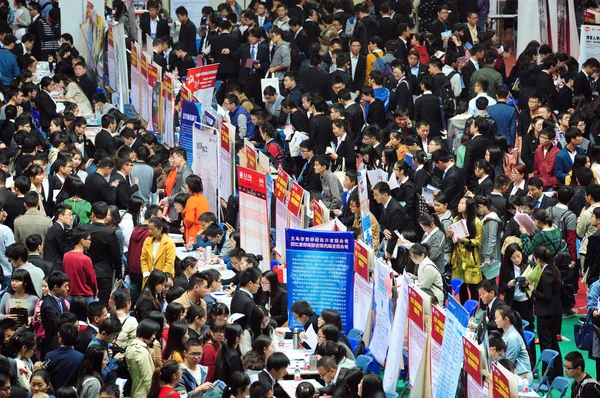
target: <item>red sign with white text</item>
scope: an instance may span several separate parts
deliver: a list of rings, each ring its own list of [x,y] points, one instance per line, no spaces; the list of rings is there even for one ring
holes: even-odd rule
[[[189,69],[187,74],[186,79],[185,85],[194,93],[199,90],[210,88],[214,87],[216,81],[216,77],[219,64],[210,64],[212,65],[200,66],[195,68]]]
[[[285,196],[288,190],[288,185],[290,178],[288,174],[281,168],[278,168],[278,174],[277,179],[275,183],[274,190],[274,194],[278,201],[284,201]]]
[[[480,350],[474,342],[467,338],[463,336],[464,364],[464,368],[467,374],[472,377],[474,381],[482,386],[481,360]]]
[[[369,252],[366,245],[360,241],[355,240],[354,251],[354,271],[366,281],[370,280],[369,279]]]
[[[422,330],[424,329],[423,299],[419,293],[413,288],[409,286],[408,291],[409,296],[408,311],[408,318],[413,321],[418,328]]]
[[[293,215],[297,217],[299,215],[303,200],[304,190],[295,180],[292,184],[290,194],[290,199],[288,203],[288,209]]]

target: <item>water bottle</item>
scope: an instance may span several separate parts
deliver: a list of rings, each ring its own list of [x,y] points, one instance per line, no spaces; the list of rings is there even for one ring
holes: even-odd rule
[[[294,328],[293,333],[293,349],[299,349],[299,330],[298,328]]]
[[[212,248],[211,246],[207,246],[205,250],[205,263],[208,264],[209,264],[212,256]]]
[[[302,380],[300,367],[298,362],[296,362],[294,374],[294,380],[296,381],[300,381]]]
[[[524,376],[522,384],[522,392],[524,393],[529,392],[529,385],[527,377],[528,376]]]
[[[176,66],[173,71],[173,73],[176,79],[179,77],[178,69]]]
[[[309,370],[310,368],[310,356],[309,354],[305,354],[304,361],[304,368],[305,370]]]

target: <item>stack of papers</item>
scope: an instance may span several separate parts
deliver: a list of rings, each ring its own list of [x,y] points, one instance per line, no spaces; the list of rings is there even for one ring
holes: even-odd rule
[[[433,193],[440,190],[440,189],[429,184],[428,185],[422,188],[422,196],[425,201],[428,205],[433,206],[435,197]]]
[[[533,288],[536,288],[538,284],[541,277],[542,271],[542,269],[540,265],[535,265],[533,268],[530,264],[523,272],[521,276],[525,277],[529,285],[533,286]],[[530,294],[529,291],[528,294]]]
[[[537,227],[532,220],[527,214],[523,213],[516,213],[514,217],[515,220],[519,225],[520,226],[525,228],[529,234],[533,234],[533,233],[537,232],[538,228]]]
[[[492,262],[487,266],[483,267],[482,265],[481,270],[485,278],[491,280],[496,278],[499,274],[501,266],[501,262],[498,260],[496,260]]]
[[[459,239],[466,238],[470,235],[469,234],[468,228],[465,220],[463,219],[462,219],[457,222],[453,224],[448,229],[453,231],[453,241],[455,244],[458,240]]]

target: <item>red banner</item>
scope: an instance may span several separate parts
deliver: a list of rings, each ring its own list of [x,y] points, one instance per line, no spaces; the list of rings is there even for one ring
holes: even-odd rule
[[[325,217],[325,211],[329,211],[326,207],[322,207],[318,201],[312,200],[313,212],[313,226],[316,226],[322,224]]]
[[[480,350],[472,341],[467,338],[463,336],[464,363],[464,368],[467,374],[472,377],[474,381],[480,385],[482,385],[482,378],[480,358]]]
[[[247,144],[246,146],[245,144],[246,163],[246,167],[252,170],[256,170],[257,164],[257,153],[256,151],[251,144]]]
[[[354,271],[359,275],[365,280],[368,281],[369,279],[369,252],[366,245],[359,241],[355,241],[354,262]]]
[[[432,308],[432,339],[439,344],[442,345],[444,332],[444,326],[446,317],[444,312],[440,310],[437,306],[433,305]]]
[[[493,385],[492,396],[494,398],[510,398],[510,388],[508,379],[498,367],[496,364],[492,363],[492,387]]]
[[[290,194],[290,199],[288,203],[288,209],[296,218],[300,214],[300,210],[303,202],[304,190],[295,180],[292,184]]]
[[[238,181],[239,187],[249,189],[257,193],[262,195],[266,195],[266,179],[265,174],[260,173],[240,167],[238,169]]]
[[[144,52],[142,52],[141,57],[141,68],[142,76],[147,79],[148,77],[148,66],[149,62],[148,60],[149,56]]]
[[[185,84],[191,91],[193,93],[199,90],[206,89],[214,87],[216,81],[216,77],[219,64],[212,64],[210,65],[202,66],[190,69],[188,71]]]
[[[277,179],[275,183],[274,192],[275,197],[280,201],[284,201],[285,196],[288,190],[288,185],[290,178],[288,174],[281,168],[278,168],[278,174]]]
[[[419,329],[423,330],[424,328],[423,300],[419,293],[413,288],[409,286],[408,290],[409,296],[408,314],[408,318],[412,320]]]

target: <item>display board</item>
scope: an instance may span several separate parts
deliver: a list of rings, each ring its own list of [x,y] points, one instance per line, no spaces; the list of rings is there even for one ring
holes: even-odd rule
[[[374,359],[381,365],[385,365],[388,348],[390,341],[389,337],[391,330],[392,314],[391,287],[392,283],[390,275],[391,269],[380,258],[376,258],[374,266],[374,290],[372,307],[374,324],[372,338],[369,344],[370,352]]]
[[[194,123],[193,128],[193,156],[192,169],[195,174],[201,177],[204,189],[203,193],[207,200],[211,210],[216,211],[219,205],[217,191],[219,184],[219,135],[216,129],[198,123]]]
[[[193,165],[193,150],[194,146],[193,137],[193,133],[194,123],[198,123],[203,119],[201,118],[202,112],[202,108],[199,103],[182,100],[181,111],[182,116],[181,119],[179,141],[178,145],[186,150],[187,155],[187,161],[191,168]]]

